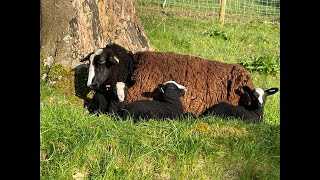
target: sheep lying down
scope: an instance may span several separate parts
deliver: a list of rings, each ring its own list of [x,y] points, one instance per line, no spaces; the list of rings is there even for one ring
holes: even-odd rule
[[[278,88],[272,88],[265,90],[260,89],[262,88],[251,89],[247,86],[243,87],[244,92],[248,93],[250,97],[250,100],[248,106],[244,107],[245,106],[236,106],[226,102],[221,102],[217,104],[212,106],[203,112],[205,113],[201,114],[204,116],[212,115],[225,118],[237,118],[252,122],[259,122],[263,119],[264,107],[267,97],[277,92],[278,92]]]
[[[87,85],[90,89],[95,90],[99,89],[102,84],[115,84],[115,82],[135,82],[128,90],[128,103],[134,102],[141,99],[150,100],[155,99],[157,96],[153,90],[159,84],[172,79],[188,87],[188,92],[181,98],[183,106],[185,112],[190,112],[194,114],[200,115],[209,107],[220,102],[227,102],[234,105],[247,105],[247,96],[242,89],[243,86],[254,87],[250,73],[241,66],[236,64],[223,63],[221,61],[206,59],[199,57],[188,55],[179,54],[171,52],[153,52],[147,51],[134,53],[116,44],[109,44],[104,47],[91,53],[79,61],[84,62],[89,61],[89,72],[87,81]]]
[[[175,118],[181,116],[184,112],[182,103],[180,97],[184,95],[187,90],[186,86],[181,85],[174,81],[168,81],[166,82],[157,86],[157,88],[160,92],[159,100],[138,100],[126,105],[123,109],[118,112],[119,115],[124,118],[131,117],[136,121],[140,119],[148,119],[153,118],[157,119],[168,118]]]

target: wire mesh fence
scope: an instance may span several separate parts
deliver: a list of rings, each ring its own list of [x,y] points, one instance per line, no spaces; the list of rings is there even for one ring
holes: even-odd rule
[[[219,19],[220,3],[221,0],[138,0],[136,8],[139,14],[144,15],[155,15],[160,13],[168,15],[181,16],[202,19]],[[255,19],[263,19],[271,21],[280,21],[280,0],[226,0],[225,20],[235,19],[243,21]]]

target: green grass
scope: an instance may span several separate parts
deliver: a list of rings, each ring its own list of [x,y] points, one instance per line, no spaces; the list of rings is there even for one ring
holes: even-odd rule
[[[54,87],[50,87],[41,81],[40,86],[40,115],[41,119],[40,128],[40,179],[74,179],[83,175],[87,179],[246,179],[280,179],[280,92],[269,97],[266,104],[264,122],[258,124],[246,123],[239,120],[228,121],[223,119],[211,117],[195,119],[169,120],[162,121],[154,120],[134,124],[132,120],[118,121],[110,115],[93,116],[88,113],[86,109],[60,93]],[[159,51],[173,51],[178,53],[195,55],[230,63],[237,63],[242,59],[249,59],[253,56],[257,57],[268,56],[275,58],[279,58],[279,26],[274,26],[265,22],[256,21],[245,23],[227,23],[222,28],[218,23],[210,21],[198,21],[169,17],[156,20],[146,17],[141,17],[147,35],[152,46]],[[279,73],[273,75],[251,71],[255,86],[263,88],[280,87]]]
[[[152,45],[159,51],[173,51],[179,53],[195,55],[226,62],[235,63],[242,59],[248,59],[252,56],[259,57],[269,55],[276,57],[280,57],[280,27],[268,23],[268,22],[256,20],[242,24],[234,23],[227,23],[222,27],[217,21],[193,21],[182,18],[174,18],[166,16],[160,16],[155,18],[143,17],[142,15],[141,19],[144,23],[144,27],[147,32],[147,35]]]

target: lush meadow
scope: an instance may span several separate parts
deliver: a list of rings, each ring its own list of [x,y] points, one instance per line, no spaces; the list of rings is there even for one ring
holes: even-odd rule
[[[258,124],[248,123],[238,120],[228,120],[211,117],[195,119],[176,119],[161,121],[157,120],[135,123],[131,120],[124,121],[118,120],[111,115],[105,115],[97,116],[89,114],[85,108],[71,98],[64,95],[55,88],[48,85],[41,81],[40,86],[40,121],[40,179],[168,179],[280,179],[280,92],[269,97],[265,109],[265,117],[263,122]],[[252,74],[255,86],[263,88],[280,87],[280,48],[280,29],[279,25],[257,20],[246,22],[226,22],[223,28],[218,22],[187,19],[161,15],[157,17],[152,16],[140,16],[151,45],[158,51],[173,51],[178,53],[194,55],[231,63],[239,63],[246,67]]]

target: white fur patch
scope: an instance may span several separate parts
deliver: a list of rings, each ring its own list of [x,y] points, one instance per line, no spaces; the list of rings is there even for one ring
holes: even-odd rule
[[[103,49],[99,48],[101,49],[96,50],[94,54],[96,55],[100,55],[103,51]]]
[[[256,88],[255,91],[259,94],[259,98],[258,99],[261,104],[263,104],[263,99],[262,99],[264,92],[265,91],[260,88]]]
[[[168,81],[162,84],[164,85],[168,83],[172,83],[176,85],[179,89],[183,89],[183,90],[187,91],[187,88],[184,86],[179,84],[174,81]]]
[[[87,85],[89,87],[91,85],[93,78],[95,75],[94,69],[93,60],[95,56],[95,54],[92,54],[89,59],[90,64],[89,67],[89,72],[88,76]]]
[[[88,77],[87,84],[88,88],[90,86],[95,75],[93,62],[94,58],[96,55],[100,55],[103,51],[103,49],[99,49],[97,50],[91,55],[89,59],[90,63],[89,68],[89,72]]]
[[[119,102],[123,102],[125,98],[125,94],[124,90],[125,86],[125,83],[121,82],[117,82],[116,85],[117,90],[117,94],[119,101]]]

